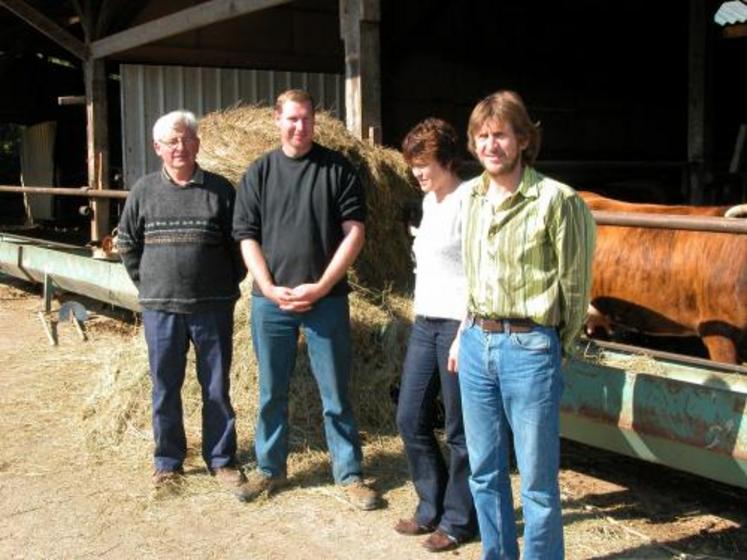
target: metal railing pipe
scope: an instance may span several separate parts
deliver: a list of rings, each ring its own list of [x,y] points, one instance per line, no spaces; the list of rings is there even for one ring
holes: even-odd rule
[[[126,199],[130,191],[121,190],[101,189],[95,189],[85,186],[79,188],[45,187],[27,187],[0,185],[0,192],[53,195],[82,197],[89,198]]]
[[[634,213],[626,213],[606,211],[591,211],[598,225],[607,225],[629,227],[637,227],[667,229],[743,234],[747,232],[747,219],[739,218],[726,218],[706,216],[689,216],[658,214]]]

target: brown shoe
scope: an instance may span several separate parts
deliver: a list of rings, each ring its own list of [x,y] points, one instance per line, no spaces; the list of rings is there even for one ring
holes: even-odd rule
[[[457,539],[449,535],[440,529],[435,530],[421,545],[429,551],[434,553],[450,551],[459,547],[460,543]]]
[[[240,487],[247,480],[243,473],[239,468],[232,466],[227,466],[225,467],[220,467],[211,469],[211,473],[220,484],[228,488],[234,489]]]
[[[432,526],[419,524],[414,518],[408,519],[399,519],[393,529],[400,534],[410,536],[414,536],[432,533],[436,528]]]
[[[359,509],[367,511],[377,509],[380,505],[380,499],[376,490],[359,479],[344,485],[342,487],[346,500]]]
[[[271,477],[257,470],[253,470],[246,478],[244,482],[238,486],[236,493],[237,498],[243,502],[251,502],[264,493],[268,498],[276,491],[287,484],[287,479],[285,476],[275,477]]]
[[[160,488],[165,486],[179,483],[182,479],[183,473],[183,469],[169,470],[162,470],[156,469],[151,477],[152,483],[155,488]]]

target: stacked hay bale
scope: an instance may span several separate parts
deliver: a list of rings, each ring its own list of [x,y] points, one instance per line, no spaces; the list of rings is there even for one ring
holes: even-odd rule
[[[412,284],[412,265],[409,258],[410,244],[402,217],[405,205],[420,196],[409,181],[409,170],[400,152],[363,142],[352,136],[340,121],[321,111],[316,117],[316,140],[320,144],[343,153],[357,169],[364,187],[367,202],[366,245],[353,270],[356,282],[368,288],[381,290],[391,287],[399,292]],[[272,116],[272,109],[265,107],[245,106],[206,115],[200,122],[201,145],[198,161],[205,169],[224,175],[236,186],[249,163],[262,154],[279,145],[279,133]]]
[[[406,294],[412,278],[409,238],[401,217],[405,204],[418,198],[418,191],[410,184],[408,168],[399,152],[364,143],[351,136],[340,122],[324,113],[318,113],[315,136],[319,143],[344,153],[357,169],[364,185],[367,203],[366,245],[352,272],[351,319],[353,330],[353,373],[351,383],[352,399],[362,431],[383,434],[394,432],[394,406],[390,397],[390,385],[398,378],[411,314],[411,300]],[[150,385],[145,345],[140,334],[114,354],[84,410],[89,445],[97,450],[121,446],[142,459],[143,450],[150,446]],[[269,108],[246,106],[208,115],[200,122],[201,149],[198,160],[202,168],[222,174],[237,185],[248,164],[260,155],[278,145],[278,133]],[[257,408],[257,367],[248,330],[250,278],[242,286],[243,299],[236,307],[231,396],[237,413],[241,449],[249,449]],[[320,405],[317,388],[310,372],[304,343],[301,339],[296,370],[291,389],[290,415],[292,447],[296,449],[318,448],[323,442]],[[194,373],[194,361],[190,359],[183,395],[187,433],[191,448],[199,448],[201,399]]]

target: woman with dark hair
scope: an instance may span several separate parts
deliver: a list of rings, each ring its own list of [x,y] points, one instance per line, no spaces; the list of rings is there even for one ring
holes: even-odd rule
[[[466,285],[461,256],[461,210],[464,191],[458,176],[457,135],[452,126],[440,119],[430,118],[415,126],[403,140],[403,154],[423,192],[423,216],[413,244],[416,265],[415,316],[403,368],[397,412],[397,425],[403,440],[411,474],[418,498],[418,506],[412,518],[399,520],[394,528],[399,534],[412,535],[430,534],[423,542],[424,547],[433,552],[452,550],[476,534],[476,517],[468,482],[470,472],[464,433],[458,379],[449,369],[456,362],[450,351],[466,307]],[[448,465],[433,430],[439,386],[441,388],[444,407],[446,443],[449,448]]]

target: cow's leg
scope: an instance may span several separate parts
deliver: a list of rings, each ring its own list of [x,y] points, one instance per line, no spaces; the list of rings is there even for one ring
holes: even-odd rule
[[[707,348],[711,360],[719,362],[734,364],[738,363],[737,356],[737,351],[735,343],[733,339],[722,334],[704,334],[700,337]]]
[[[587,315],[585,325],[585,333],[590,337],[599,336],[601,333],[608,338],[612,335],[612,326],[608,318],[604,315],[595,307],[591,304],[589,304],[587,310]]]

